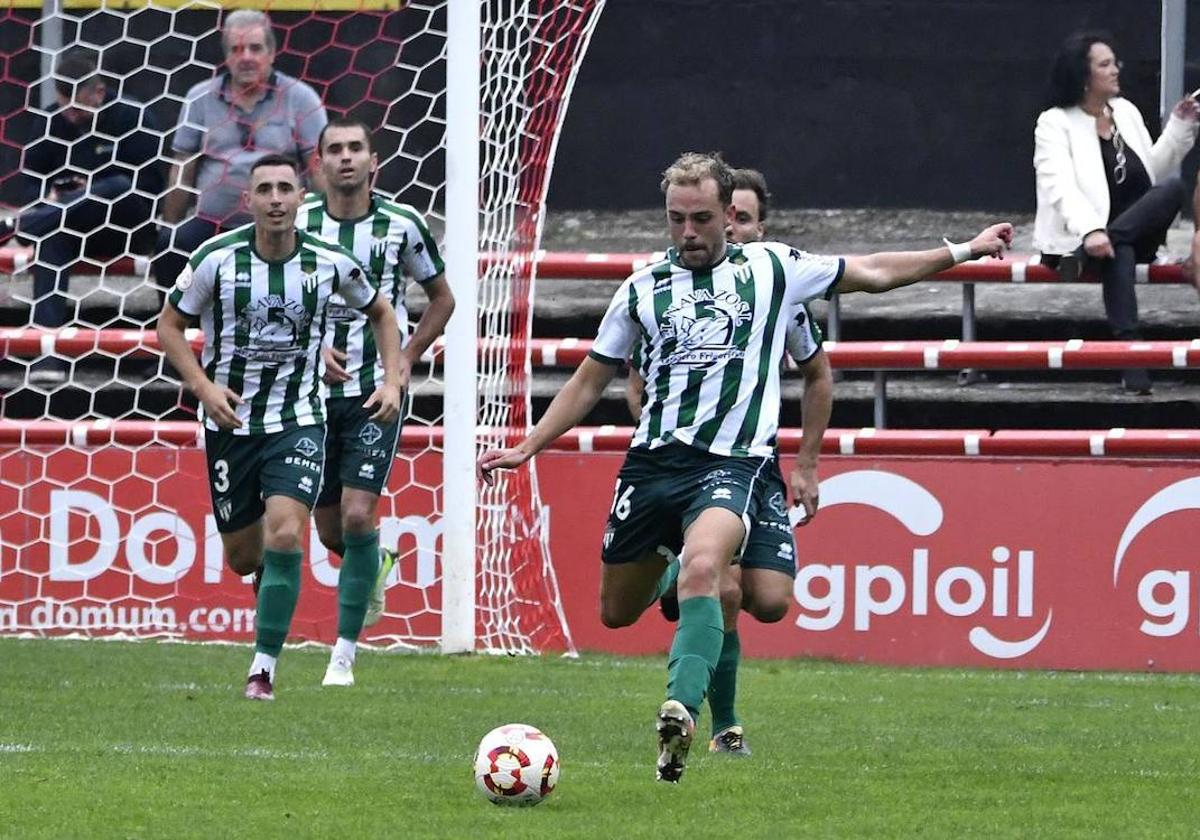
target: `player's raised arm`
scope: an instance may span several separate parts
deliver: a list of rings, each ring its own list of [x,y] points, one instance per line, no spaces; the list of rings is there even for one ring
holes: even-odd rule
[[[546,412],[524,440],[514,448],[483,452],[477,463],[477,475],[489,485],[493,483],[492,471],[496,469],[511,469],[519,466],[532,458],[560,436],[578,424],[598,402],[605,388],[614,376],[617,366],[588,357],[581,364],[564,387],[554,398]]]
[[[861,256],[846,257],[844,274],[837,286],[837,292],[860,292],[879,293],[918,281],[961,262],[986,256],[1001,256],[1011,245],[1014,227],[1008,223],[1000,223],[988,227],[968,243],[958,243],[924,251],[884,252]]]

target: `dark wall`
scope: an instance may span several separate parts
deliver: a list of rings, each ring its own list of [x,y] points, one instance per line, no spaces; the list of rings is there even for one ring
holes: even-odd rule
[[[1032,132],[1052,56],[1065,35],[1078,28],[1106,28],[1114,33],[1125,67],[1122,77],[1125,94],[1143,109],[1152,134],[1158,132],[1159,4],[1156,0],[608,0],[579,76],[560,142],[549,199],[552,209],[657,206],[659,173],[682,151],[719,149],[736,165],[756,166],[767,174],[781,206],[880,206],[1017,210],[1033,208]],[[1189,0],[1189,44],[1200,54],[1200,0]],[[1199,71],[1188,73],[1189,90],[1200,84]]]

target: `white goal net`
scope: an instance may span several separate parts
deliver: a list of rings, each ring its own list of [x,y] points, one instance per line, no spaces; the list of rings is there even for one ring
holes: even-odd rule
[[[0,357],[0,633],[162,636],[203,640],[252,639],[254,598],[248,585],[225,568],[211,510],[194,406],[157,353],[152,328],[161,297],[153,278],[154,220],[138,209],[159,201],[144,173],[166,172],[187,88],[222,71],[221,6],[210,2],[105,4],[93,1],[56,8],[11,6],[0,12],[0,57],[6,78],[25,82],[0,94],[0,195],[20,220],[0,255]],[[482,0],[478,37],[478,136],[469,131],[464,142],[479,146],[478,202],[465,213],[447,208],[447,80],[454,77],[450,2],[293,1],[266,5],[277,40],[276,69],[311,84],[331,115],[349,115],[373,125],[382,166],[375,187],[424,213],[438,240],[459,223],[475,231],[480,270],[446,252],[448,277],[461,301],[465,290],[476,304],[477,374],[456,381],[439,354],[413,373],[411,409],[382,511],[381,539],[401,548],[384,619],[364,633],[364,641],[396,646],[436,646],[443,640],[447,563],[465,568],[475,595],[467,629],[475,649],[511,652],[572,649],[548,552],[535,472],[514,472],[478,498],[473,534],[456,535],[472,556],[446,557],[448,510],[472,499],[447,498],[442,456],[510,441],[529,425],[528,340],[545,193],[574,77],[604,0]],[[95,60],[108,100],[82,124],[109,145],[130,176],[122,189],[95,197],[101,179],[56,128],[58,90],[78,80],[58,71],[68,52]],[[313,530],[292,637],[331,642],[336,624],[336,558],[327,557]],[[478,408],[473,439],[447,439],[444,408],[448,387]],[[130,104],[139,116],[135,132],[104,136],[99,114],[113,99]],[[39,144],[61,147],[61,166],[37,172],[27,164]],[[134,137],[154,141],[152,155],[125,154]],[[411,318],[419,317],[423,297],[409,294]]]

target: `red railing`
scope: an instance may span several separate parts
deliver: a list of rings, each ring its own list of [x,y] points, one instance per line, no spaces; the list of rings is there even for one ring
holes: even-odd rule
[[[1125,429],[1056,431],[1028,430],[898,430],[865,428],[828,430],[823,438],[822,453],[833,455],[1082,457],[1200,457],[1200,430],[1173,430]],[[56,447],[67,445],[83,448],[110,445],[192,447],[202,444],[202,429],[196,422],[107,421],[0,420],[0,448]],[[628,426],[577,427],[559,438],[549,447],[550,451],[578,452],[621,451],[628,447],[634,430]],[[443,446],[442,428],[418,426],[403,429],[400,450],[412,453]],[[780,432],[779,441],[781,452],[795,452],[800,440],[800,431],[789,428]]]

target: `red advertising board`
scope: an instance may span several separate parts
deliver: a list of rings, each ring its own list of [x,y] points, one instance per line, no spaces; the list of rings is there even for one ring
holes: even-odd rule
[[[885,663],[1022,667],[1194,670],[1200,666],[1200,553],[1192,536],[1200,526],[1200,476],[1193,462],[966,458],[875,458],[828,457],[822,461],[822,510],[811,524],[797,530],[800,567],[790,612],[780,623],[764,625],[742,616],[743,648],[751,656],[815,656]],[[9,450],[0,457],[0,632],[28,629],[49,633],[161,629],[197,639],[251,639],[254,601],[249,586],[225,568],[210,511],[202,451],[149,448],[135,454],[124,450]],[[626,653],[661,652],[669,645],[671,629],[652,608],[633,629],[604,629],[598,618],[599,547],[621,454],[546,452],[538,460],[539,483],[549,512],[550,542],[568,625],[578,648]],[[385,512],[384,539],[400,542],[405,556],[398,581],[389,592],[389,612],[401,614],[378,625],[382,636],[438,636],[440,525],[433,508],[440,463],[431,455],[398,464],[392,486],[403,487]],[[313,537],[293,636],[331,642],[336,622],[336,571]]]

